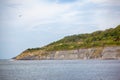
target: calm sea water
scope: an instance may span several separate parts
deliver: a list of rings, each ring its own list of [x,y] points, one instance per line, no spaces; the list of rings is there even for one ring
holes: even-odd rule
[[[18,61],[4,60],[0,60],[0,80],[120,80],[120,60],[44,60],[36,61],[38,60],[30,61]]]

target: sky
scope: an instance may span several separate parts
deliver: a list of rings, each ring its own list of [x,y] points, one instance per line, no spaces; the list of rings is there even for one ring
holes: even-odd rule
[[[0,0],[0,59],[9,59],[16,56],[25,50],[29,48],[32,48],[41,47],[50,43],[54,41],[56,41],[66,36],[76,34],[86,33],[90,33],[97,30],[104,30],[109,28],[113,28],[120,24],[120,0]]]

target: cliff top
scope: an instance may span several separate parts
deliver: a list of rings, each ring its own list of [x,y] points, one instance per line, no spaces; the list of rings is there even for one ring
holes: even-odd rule
[[[89,33],[83,34],[77,34],[69,36],[64,37],[64,38],[57,41],[51,43],[43,47],[39,48],[30,48],[26,50],[29,51],[35,51],[39,50],[50,51],[65,50],[69,50],[83,48],[99,47],[110,46],[115,46],[120,45],[120,25],[119,25],[115,28],[113,28],[107,29],[103,31],[96,31],[92,33],[88,34]]]

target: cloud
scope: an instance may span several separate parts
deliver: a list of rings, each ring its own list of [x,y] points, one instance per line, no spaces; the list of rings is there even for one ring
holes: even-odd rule
[[[99,4],[107,6],[120,6],[119,3],[120,5],[120,0],[88,0],[88,2],[93,2],[91,3]]]
[[[78,1],[76,0],[56,0],[57,3],[72,3]]]
[[[3,25],[7,25],[6,24],[13,26],[11,27],[22,27],[27,30],[31,30],[35,28],[33,27],[39,26],[37,27],[42,27],[42,25],[47,24],[55,23],[68,24],[89,24],[99,26],[98,28],[102,29],[100,28],[106,29],[107,28],[106,25],[111,27],[114,26],[110,24],[119,24],[119,22],[118,18],[120,13],[119,8],[116,8],[120,5],[115,6],[120,2],[119,0],[114,1],[116,0],[80,0],[64,0],[66,1],[60,0],[40,0],[42,1],[36,0],[27,0],[23,1],[19,0],[10,0],[8,1],[3,1],[4,5],[6,9],[2,9],[2,16],[1,21]],[[116,19],[113,22],[112,18]],[[9,16],[8,14],[9,12]],[[100,24],[104,24],[102,25]],[[99,27],[101,26],[101,28]],[[65,4],[66,3],[68,4]]]
[[[51,20],[56,19],[54,18],[58,19],[57,17],[61,16],[62,14],[70,8],[70,5],[62,5],[54,3],[51,4],[43,2],[38,2],[37,0],[33,1],[33,0],[28,1],[30,0],[21,1],[11,0],[8,3],[7,1],[7,5],[12,5],[6,8],[8,9],[7,11],[3,10],[3,15],[4,17],[2,18],[6,20],[6,23],[10,23],[9,24],[13,23],[13,26],[21,25],[22,26],[24,25],[25,26],[31,26],[29,25],[30,23],[35,24],[41,23],[43,24],[46,20],[46,24],[47,22],[51,22]],[[9,16],[7,17],[4,16],[8,14],[9,12]],[[19,15],[22,15],[20,18]],[[13,7],[14,5],[14,9]],[[24,24],[22,25],[20,24]],[[20,5],[17,5],[18,4]]]

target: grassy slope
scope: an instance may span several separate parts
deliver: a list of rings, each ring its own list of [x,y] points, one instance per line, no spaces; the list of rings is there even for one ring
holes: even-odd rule
[[[65,37],[62,39],[47,45],[48,46],[46,46],[39,48],[33,48],[27,50],[31,51],[41,50],[50,51],[65,50],[69,50],[81,48],[85,48],[96,47],[113,46],[115,46],[120,45],[120,25],[119,25],[115,28],[111,28],[104,31],[97,31],[90,34],[81,34],[69,36]]]

